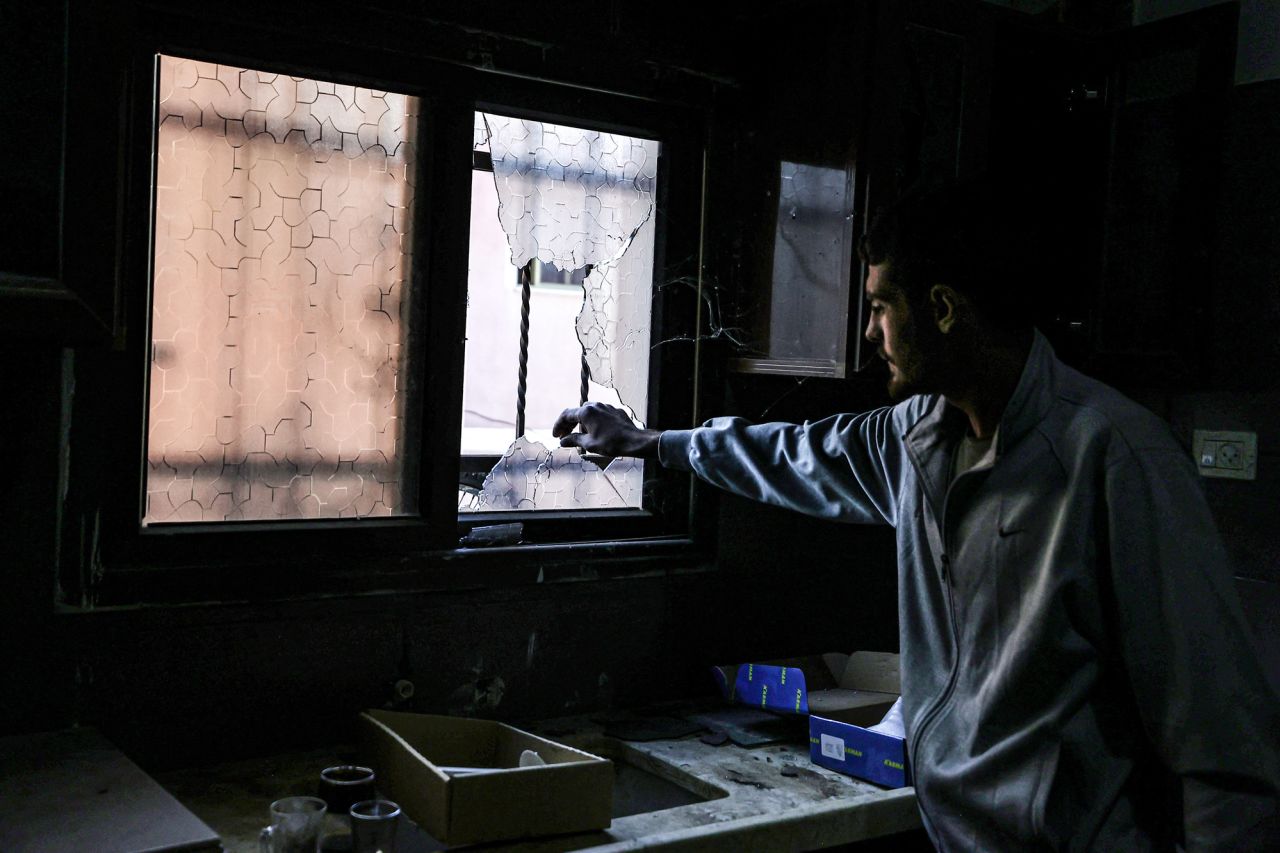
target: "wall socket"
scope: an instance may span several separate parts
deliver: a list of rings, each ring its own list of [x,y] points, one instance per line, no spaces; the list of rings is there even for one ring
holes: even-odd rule
[[[1193,430],[1193,455],[1202,476],[1251,480],[1256,479],[1257,435],[1253,432]]]

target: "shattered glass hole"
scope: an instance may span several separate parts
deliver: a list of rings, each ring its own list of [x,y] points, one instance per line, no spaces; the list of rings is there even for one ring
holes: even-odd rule
[[[659,142],[592,130],[477,113],[475,141],[487,141],[494,170],[473,172],[471,239],[463,425],[463,456],[498,458],[481,487],[459,485],[459,510],[472,511],[640,507],[644,468],[639,460],[612,460],[603,469],[576,450],[559,448],[549,433],[560,410],[588,399],[620,405],[642,426],[646,416],[653,284],[654,210]],[[521,285],[514,271],[526,268],[529,285]],[[533,286],[552,278],[570,286]]]

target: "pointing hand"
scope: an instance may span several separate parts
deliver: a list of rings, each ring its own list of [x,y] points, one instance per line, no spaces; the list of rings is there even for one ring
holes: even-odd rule
[[[563,447],[579,447],[589,453],[610,457],[624,456],[657,459],[659,430],[637,428],[623,410],[598,402],[590,402],[582,406],[565,409],[555,422],[552,432]],[[581,427],[581,432],[572,432],[576,427]]]

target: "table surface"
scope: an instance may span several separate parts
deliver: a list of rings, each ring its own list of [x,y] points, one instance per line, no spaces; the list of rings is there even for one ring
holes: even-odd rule
[[[85,851],[202,851],[219,849],[215,833],[93,728],[81,728],[0,738],[0,849],[10,853],[74,853]]]
[[[588,718],[565,718],[527,728],[567,744],[624,756],[627,762],[718,798],[615,819],[607,830],[513,843],[469,846],[467,850],[518,851],[525,853],[578,850],[606,851],[664,849],[783,851],[818,849],[915,829],[921,826],[913,788],[885,789],[811,764],[806,743],[775,744],[748,749],[729,743],[717,747],[703,742],[697,736],[628,743],[603,736],[603,725]],[[159,782],[221,836],[225,850],[253,852],[271,800],[294,794],[314,794],[320,769],[336,764],[353,762],[357,758],[351,747],[293,752],[265,758],[156,774]],[[446,848],[406,820],[400,838],[400,853],[422,853]]]

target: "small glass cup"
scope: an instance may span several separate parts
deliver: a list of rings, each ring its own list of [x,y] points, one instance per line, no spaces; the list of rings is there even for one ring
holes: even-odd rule
[[[358,802],[372,799],[375,795],[375,773],[371,768],[353,765],[340,765],[326,768],[321,771],[317,794],[325,801],[331,815],[347,816],[351,806]]]
[[[279,799],[270,805],[271,825],[263,829],[259,836],[259,846],[261,853],[315,853],[318,847],[321,829],[327,808],[325,802],[317,797],[295,796]]]
[[[349,812],[352,823],[352,853],[395,853],[399,820],[401,809],[396,803],[386,800],[374,799],[353,804]]]

